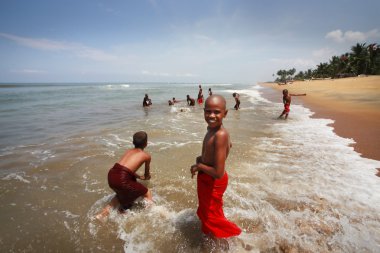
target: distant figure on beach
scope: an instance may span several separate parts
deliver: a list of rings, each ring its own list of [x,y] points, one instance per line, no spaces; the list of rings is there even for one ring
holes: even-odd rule
[[[148,106],[152,105],[152,101],[151,100],[148,96],[148,94],[145,94],[143,101],[143,107],[150,107]]]
[[[228,176],[225,170],[225,163],[232,145],[230,141],[230,137],[228,132],[223,125],[223,120],[226,116],[228,111],[226,108],[226,101],[223,96],[213,95],[206,99],[204,111],[204,118],[208,125],[207,132],[204,138],[202,148],[202,154],[196,158],[196,164],[192,165],[190,170],[192,177],[197,173],[197,182],[198,204],[197,214],[202,224],[202,232],[214,238],[226,238],[239,235],[242,230],[235,224],[226,219],[223,210],[223,196],[228,184]]]
[[[290,112],[291,96],[306,96],[306,94],[289,94],[287,89],[284,89],[283,92],[283,99],[284,109],[282,113],[278,118],[279,119],[283,117],[285,114],[285,118],[283,119],[287,119],[289,112]]]
[[[143,180],[148,180],[151,178],[150,171],[151,156],[143,150],[147,145],[147,134],[143,131],[138,131],[133,136],[133,140],[134,148],[127,150],[121,158],[108,172],[108,182],[109,186],[116,194],[105,208],[96,217],[97,219],[102,220],[108,216],[111,208],[115,208],[119,203],[119,211],[122,213],[131,207],[133,203],[137,198],[142,196],[152,203],[152,192],[140,183],[136,181],[136,178]],[[144,176],[140,176],[135,172],[145,163],[145,169]]]
[[[211,88],[209,88],[208,93],[209,97],[210,96],[213,94]]]
[[[188,95],[187,96],[187,104],[190,106],[194,106],[195,104],[195,100]]]
[[[170,100],[168,100],[168,105],[171,106],[175,104]]]
[[[175,97],[173,97],[172,101],[174,102],[172,103],[177,103],[181,101],[175,99]]]
[[[240,95],[237,93],[233,93],[232,95],[235,99],[235,107],[234,105],[235,110],[241,109],[240,108]]]
[[[203,104],[203,97],[202,88],[200,84],[199,86],[199,90],[197,100],[198,104]]]

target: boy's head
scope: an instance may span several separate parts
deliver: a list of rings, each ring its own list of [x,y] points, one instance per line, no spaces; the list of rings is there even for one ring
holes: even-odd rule
[[[283,95],[287,95],[288,94],[288,90],[286,89],[283,90]]]
[[[189,94],[188,96],[187,94],[187,98],[190,98]]]
[[[228,112],[226,108],[226,101],[224,97],[219,95],[212,95],[207,98],[205,102],[204,115],[205,121],[207,122],[208,126],[212,128],[221,126],[224,118],[225,118]]]
[[[143,131],[138,131],[140,132],[136,132],[133,136],[133,143],[136,149],[137,148],[145,148],[147,145],[147,133]]]
[[[233,93],[232,96],[235,97],[236,97],[236,93]]]

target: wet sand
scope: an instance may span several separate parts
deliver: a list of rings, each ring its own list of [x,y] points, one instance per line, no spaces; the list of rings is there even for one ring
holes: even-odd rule
[[[364,157],[377,160],[380,160],[380,76],[370,76],[366,77],[358,77],[338,79],[303,81],[298,81],[285,85],[279,85],[276,83],[259,83],[264,86],[274,88],[275,92],[269,92],[265,94],[268,99],[275,101],[282,102],[282,89],[288,89],[290,94],[299,94],[306,93],[308,96],[300,97],[293,97],[292,103],[301,102],[315,113],[312,117],[321,118],[328,118],[334,120],[333,126],[336,133],[340,136],[347,138],[351,138],[357,143],[353,145],[354,149]]]

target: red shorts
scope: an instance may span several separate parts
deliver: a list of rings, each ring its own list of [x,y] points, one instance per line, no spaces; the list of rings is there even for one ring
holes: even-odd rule
[[[145,186],[140,183],[136,181],[136,174],[126,167],[123,166],[118,163],[114,163],[116,164],[109,170],[108,177],[108,183],[110,187],[114,190],[122,208],[126,209],[131,207],[133,203],[137,198],[146,194],[148,190]]]
[[[284,107],[284,111],[285,113],[289,113],[290,111],[290,104],[285,104]]]

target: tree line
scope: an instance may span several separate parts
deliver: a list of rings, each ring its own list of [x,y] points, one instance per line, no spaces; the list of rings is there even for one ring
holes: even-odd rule
[[[348,52],[339,56],[334,56],[327,62],[318,64],[315,69],[309,69],[305,71],[301,71],[296,74],[296,69],[294,68],[287,70],[278,70],[277,75],[276,82],[286,82],[290,80],[300,80],[320,78],[336,78],[349,77],[361,75],[380,75],[380,46],[375,43],[367,45],[364,43],[358,43],[351,47],[351,52]]]

